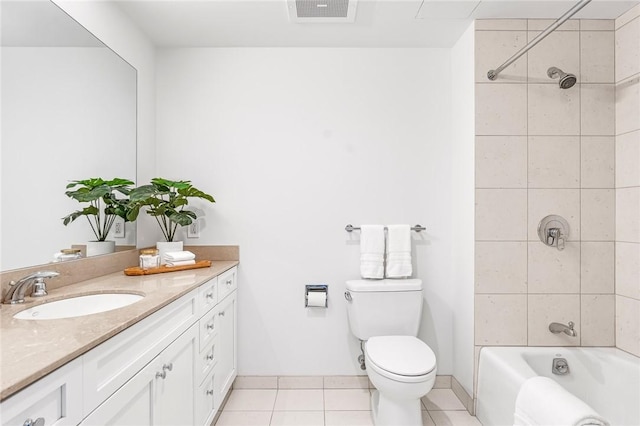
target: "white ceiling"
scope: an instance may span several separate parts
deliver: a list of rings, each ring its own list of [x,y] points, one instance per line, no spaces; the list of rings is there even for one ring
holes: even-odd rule
[[[561,0],[490,0],[476,1],[454,0],[358,0],[355,23],[292,23],[289,19],[287,0],[116,0],[122,9],[158,47],[412,47],[451,47],[473,19],[500,18],[534,18],[557,19],[577,2]],[[574,17],[585,19],[615,19],[640,1],[594,0]]]

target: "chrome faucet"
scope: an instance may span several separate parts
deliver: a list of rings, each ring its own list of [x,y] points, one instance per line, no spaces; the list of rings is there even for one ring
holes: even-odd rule
[[[576,337],[577,335],[576,331],[574,329],[574,323],[571,321],[569,321],[568,325],[563,324],[554,322],[549,325],[549,331],[550,331],[555,334],[562,332],[572,337]]]
[[[25,294],[28,288],[33,285],[32,297],[39,297],[47,295],[46,286],[44,279],[58,276],[59,272],[47,271],[39,271],[22,278],[17,281],[11,281],[9,288],[2,302],[6,304],[13,304],[24,303]]]

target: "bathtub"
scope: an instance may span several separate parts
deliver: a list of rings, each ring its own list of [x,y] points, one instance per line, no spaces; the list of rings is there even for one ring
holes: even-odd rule
[[[555,380],[570,392],[584,401],[615,426],[627,425],[636,426],[640,425],[640,358],[614,348],[558,347],[484,347],[481,351],[478,371],[476,416],[484,426],[512,426],[516,398],[521,385],[527,379],[534,376],[544,376]],[[571,372],[563,376],[552,374],[551,370],[553,358],[566,358]]]

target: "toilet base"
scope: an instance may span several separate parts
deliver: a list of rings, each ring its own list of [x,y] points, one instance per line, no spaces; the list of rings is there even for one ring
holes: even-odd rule
[[[386,397],[377,390],[373,390],[371,397],[371,405],[373,422],[375,426],[422,426],[422,421],[421,404],[420,399],[403,399],[399,400]]]

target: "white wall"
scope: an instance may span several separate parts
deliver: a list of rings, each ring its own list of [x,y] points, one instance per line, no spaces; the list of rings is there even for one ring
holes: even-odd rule
[[[475,168],[474,147],[475,143],[474,80],[474,26],[472,23],[451,50],[452,103],[453,129],[452,137],[453,151],[453,196],[452,210],[454,223],[452,236],[454,243],[451,268],[455,302],[453,309],[453,374],[469,395],[473,395],[474,348],[473,342],[474,276],[474,197]]]
[[[414,258],[416,275],[425,281],[425,307],[420,335],[437,353],[439,374],[452,374],[453,287],[451,278],[452,248],[452,166],[449,49],[390,49],[202,48],[159,50],[157,64],[157,142],[159,175],[174,179],[190,179],[199,188],[216,196],[216,205],[197,204],[204,213],[200,240],[185,240],[197,244],[239,244],[241,252],[239,284],[239,371],[240,375],[363,374],[357,366],[358,344],[349,332],[343,296],[345,280],[358,277],[359,235],[344,232],[347,223],[421,223],[428,231],[415,237]],[[304,284],[325,282],[330,288],[328,310],[304,309]]]
[[[149,40],[114,3],[101,1],[63,0],[52,0],[72,17],[133,66],[137,71],[137,182],[143,183],[156,176],[155,119],[155,48]],[[137,243],[138,247],[154,245],[160,234],[156,224],[147,217],[142,217],[136,222],[137,230]]]

